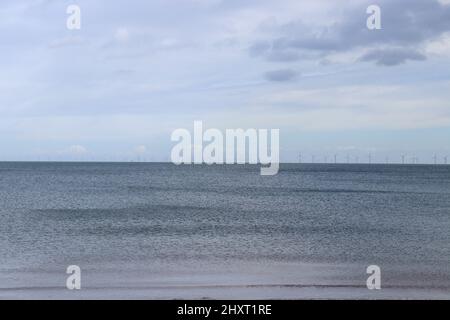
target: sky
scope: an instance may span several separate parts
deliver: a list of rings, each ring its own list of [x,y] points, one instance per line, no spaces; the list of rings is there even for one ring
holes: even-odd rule
[[[352,0],[348,1],[266,0],[129,0],[125,1],[87,0],[1,0],[0,8],[0,160],[170,161],[171,133],[178,128],[192,129],[194,120],[202,120],[205,128],[251,128],[280,129],[280,153],[282,162],[296,162],[301,152],[303,162],[334,162],[334,154],[339,162],[367,162],[370,154],[373,162],[400,162],[402,154],[410,162],[414,156],[422,163],[443,162],[450,152],[450,0]],[[366,25],[368,6],[373,4],[381,8],[381,30],[369,30]],[[76,4],[81,10],[81,29],[67,29],[67,6]]]

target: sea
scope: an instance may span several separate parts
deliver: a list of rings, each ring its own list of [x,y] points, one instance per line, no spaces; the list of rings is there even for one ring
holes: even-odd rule
[[[261,176],[259,165],[177,165],[165,163],[0,162],[0,299],[450,299],[450,166],[442,165],[324,164],[281,164],[279,173],[274,176]],[[80,268],[80,289],[69,290],[67,286],[67,268],[74,265]],[[381,289],[368,289],[368,266],[378,266]]]

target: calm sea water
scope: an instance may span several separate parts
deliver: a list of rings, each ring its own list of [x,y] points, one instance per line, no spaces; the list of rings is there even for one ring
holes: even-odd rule
[[[450,297],[450,167],[417,165],[327,165],[283,164],[278,175],[271,177],[259,175],[259,166],[177,166],[170,164],[118,163],[0,163],[0,297],[26,297],[32,292],[39,297],[55,297],[65,293],[65,267],[73,264],[81,266],[83,288],[77,297],[138,297],[137,290],[144,290],[143,297],[169,298],[184,297],[330,297],[351,296],[341,292],[346,288],[361,288],[361,297],[365,297],[366,266],[376,264],[382,269],[382,289],[376,297],[438,297]],[[228,291],[227,288],[247,288],[247,291]],[[388,292],[402,288],[400,293]]]

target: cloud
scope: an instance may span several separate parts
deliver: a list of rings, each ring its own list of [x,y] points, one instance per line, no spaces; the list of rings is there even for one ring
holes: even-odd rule
[[[389,49],[385,50],[374,50],[367,53],[360,58],[360,60],[365,62],[374,61],[377,65],[384,66],[393,66],[405,63],[408,60],[419,61],[423,61],[427,59],[426,56],[416,51],[403,49]]]
[[[268,81],[277,82],[286,82],[294,80],[297,78],[298,74],[296,71],[289,69],[279,69],[281,70],[276,70],[270,71],[265,73],[264,76]]]
[[[407,129],[446,126],[450,125],[450,111],[445,100],[446,93],[442,91],[445,86],[444,84],[436,88],[436,83],[427,85],[421,84],[396,86],[390,85],[349,85],[338,87],[321,88],[312,90],[299,87],[280,87],[277,91],[263,93],[254,101],[255,111],[253,115],[255,122],[257,117],[266,118],[268,122],[263,124],[270,127],[270,123],[283,123],[283,127],[289,127],[288,123],[299,128],[318,130],[342,130],[367,128],[374,129]]]
[[[448,76],[444,67],[450,52],[450,6],[445,7],[435,0],[376,0],[382,11],[382,31],[366,29],[367,9],[372,0],[334,1],[285,0],[281,2],[266,0],[235,1],[179,0],[172,2],[139,0],[128,6],[105,0],[80,2],[85,20],[81,31],[72,32],[65,28],[66,4],[60,1],[33,0],[28,3],[6,0],[0,2],[1,47],[2,51],[0,82],[0,138],[5,154],[19,155],[37,145],[71,159],[95,156],[101,153],[134,155],[145,150],[138,145],[147,144],[146,154],[163,158],[170,154],[170,133],[173,128],[188,127],[198,118],[217,128],[253,127],[258,128],[280,128],[283,132],[305,128],[325,130],[377,129],[375,136],[382,142],[394,144],[383,129],[442,127],[450,124]],[[436,136],[425,135],[416,143],[427,147]],[[329,143],[319,138],[310,142],[320,147]],[[292,140],[282,147],[294,148],[298,141]],[[338,145],[360,145],[352,141],[341,141]],[[402,68],[372,67],[405,64]],[[363,139],[359,134],[352,133],[350,138]]]
[[[357,5],[339,10],[344,12],[341,17],[330,17],[329,21],[314,25],[306,24],[301,20],[297,19],[283,24],[274,24],[269,31],[270,36],[265,39],[260,39],[252,43],[249,49],[250,55],[254,57],[262,57],[268,61],[291,62],[306,59],[322,59],[333,54],[353,51],[363,48],[372,50],[381,46],[391,48],[399,48],[404,49],[423,46],[428,41],[437,39],[450,30],[450,7],[436,0],[403,0],[391,1],[383,0],[378,3],[381,8],[382,30],[369,30],[366,25],[366,7],[371,4],[369,1],[357,2]],[[395,59],[391,53],[392,61],[386,57],[386,64],[381,60],[380,65],[394,65],[410,60],[425,60],[418,54],[402,60],[397,52],[397,58],[400,62],[396,63]]]

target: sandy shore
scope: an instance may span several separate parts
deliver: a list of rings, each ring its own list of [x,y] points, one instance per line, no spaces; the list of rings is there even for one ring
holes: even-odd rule
[[[362,265],[347,265],[288,263],[260,263],[232,264],[222,267],[218,274],[216,265],[199,267],[187,264],[178,268],[162,267],[127,266],[119,271],[111,267],[101,270],[95,266],[88,266],[82,270],[82,290],[69,290],[65,288],[66,273],[55,270],[32,270],[1,272],[0,277],[0,299],[209,299],[450,299],[450,286],[446,283],[440,283],[430,278],[429,282],[414,282],[414,273],[421,270],[411,270],[402,272],[401,266],[386,270],[381,290],[367,290],[365,282],[367,276]]]

